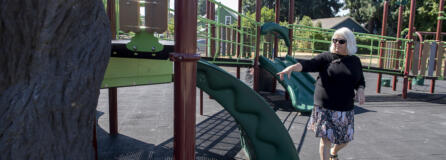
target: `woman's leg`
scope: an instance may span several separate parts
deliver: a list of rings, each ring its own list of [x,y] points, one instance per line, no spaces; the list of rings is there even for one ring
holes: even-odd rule
[[[337,155],[338,152],[348,144],[349,143],[345,143],[341,144],[334,144],[332,148],[330,150],[330,154],[333,155]]]
[[[319,150],[320,154],[320,159],[323,160],[328,160],[330,156],[330,152],[331,142],[326,138],[321,138],[320,142],[320,146]]]

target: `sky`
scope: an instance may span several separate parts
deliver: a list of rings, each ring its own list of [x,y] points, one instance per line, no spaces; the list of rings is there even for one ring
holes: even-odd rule
[[[227,6],[232,9],[236,11],[238,10],[238,0],[216,0],[222,3],[223,5]],[[342,10],[335,15],[337,16],[343,16],[349,13],[349,11],[347,10]],[[176,0],[170,0],[170,8],[174,9],[174,1]],[[344,0],[340,0],[341,3],[344,3]]]

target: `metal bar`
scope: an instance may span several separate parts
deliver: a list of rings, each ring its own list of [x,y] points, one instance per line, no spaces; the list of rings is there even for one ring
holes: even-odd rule
[[[117,135],[118,133],[118,129],[117,104],[117,88],[115,87],[111,87],[113,88],[109,88],[109,115],[110,135]]]
[[[408,81],[409,70],[410,62],[411,58],[412,46],[413,41],[410,41],[407,46],[406,48],[407,52],[406,50],[405,65],[406,63],[404,74],[403,86],[402,93],[402,97],[403,99],[407,98]],[[416,0],[411,0],[410,10],[409,25],[408,39],[410,40],[412,39],[412,35],[414,28],[413,28],[415,17],[415,4]]]
[[[289,14],[288,19],[289,25],[292,25],[294,22],[294,0],[289,0]],[[292,55],[293,41],[293,31],[294,27],[292,27],[289,29],[289,33],[290,45],[288,49],[288,53],[286,53],[290,56]]]
[[[438,32],[434,32],[420,31],[416,31],[422,34],[432,35],[436,35],[437,33]],[[440,32],[440,35],[446,35],[446,32]],[[438,25],[437,23],[437,27],[438,29]]]
[[[216,57],[221,55],[221,49],[222,51],[221,44],[222,40],[221,39],[221,31],[222,27],[221,26],[223,25],[216,25],[216,48],[214,56],[215,59]],[[217,17],[221,15],[220,14],[221,9],[219,9],[216,11]],[[222,19],[218,19],[219,22]],[[215,19],[215,14],[214,17]],[[218,21],[217,23],[219,23]]]
[[[399,7],[398,18],[397,35],[397,48],[399,49],[401,47],[401,43],[402,43],[400,39],[401,35],[402,18],[403,10],[404,9],[402,4],[401,3]],[[397,80],[397,76],[393,76],[393,80],[392,89],[394,91],[396,91]],[[398,58],[399,59],[401,55],[401,51],[397,51],[397,60]],[[400,68],[398,64],[400,63],[399,60],[396,61],[397,64],[395,68],[396,69]]]
[[[417,35],[420,42],[419,47],[418,53],[419,53],[418,61],[417,64],[418,62],[417,67],[418,71],[422,70],[421,69],[422,60],[424,45],[424,40],[422,36],[419,32],[415,32],[416,36]],[[409,67],[411,67],[410,65]],[[412,59],[411,60],[412,62]]]
[[[213,25],[207,22],[204,22],[207,24],[206,33],[207,33],[206,42],[207,46],[206,47],[206,56],[210,56],[211,50],[210,48],[211,40],[209,37],[211,37],[211,25]],[[206,0],[206,18],[209,19],[210,19],[211,15],[210,17],[211,13],[210,15],[211,5],[210,7],[211,2],[208,0]]]
[[[118,133],[117,126],[118,128],[117,119],[117,96],[116,91],[117,89],[113,87],[114,88],[109,88],[109,121],[110,135],[114,135],[118,134]],[[110,23],[111,31],[113,40],[116,39],[116,15],[115,0],[107,0],[107,13]],[[93,129],[93,144],[95,151],[95,159],[97,160],[98,158],[98,148],[97,144],[96,125],[96,118],[95,121]],[[116,111],[116,113],[112,113],[111,111]],[[113,92],[114,89],[114,94],[110,94]]]
[[[279,24],[280,22],[279,17],[280,19],[280,0],[276,0],[275,3],[275,23]],[[274,50],[273,59],[274,59],[278,56],[278,52],[279,48],[278,40],[277,36],[275,36],[274,41]],[[275,93],[276,91],[277,82],[275,77],[273,75],[272,80],[272,92]]]
[[[239,14],[238,16],[237,29],[240,31],[237,31],[237,44],[240,44],[241,40],[241,36],[240,32],[241,28],[241,17]],[[242,13],[242,0],[238,0],[238,12],[241,13]],[[240,58],[240,45],[237,45],[236,53],[236,57],[239,58]],[[240,68],[241,67],[237,66],[236,73],[237,78],[240,79]]]
[[[275,23],[279,24],[281,22],[279,21],[280,15],[280,0],[276,0],[275,3]],[[274,41],[274,53],[273,58],[277,57],[278,55],[278,48],[279,50],[278,40],[277,36],[275,36]]]
[[[210,3],[210,7],[209,18],[210,20],[214,20],[215,22],[215,5],[214,3]],[[215,56],[216,48],[215,44],[215,40],[212,39],[211,42],[211,57],[214,57]],[[211,24],[211,37],[216,37],[216,28],[214,24]]]
[[[203,92],[200,88],[200,115],[203,115]]]
[[[196,97],[196,62],[200,56],[196,54],[197,36],[196,32],[197,28],[197,0],[175,0],[175,53],[171,53],[171,57],[174,61],[174,110],[174,152],[173,159],[178,160],[190,160],[195,159],[195,142],[196,98],[189,98],[192,97]]]
[[[436,41],[439,41],[437,42],[441,41],[441,34],[442,24],[442,20],[440,19],[438,19],[437,22],[436,38]],[[438,17],[441,17],[442,16],[442,12],[444,8],[444,0],[440,0],[439,9]]]
[[[256,25],[257,32],[256,41],[255,59],[254,62],[254,82],[253,87],[255,91],[259,92],[259,81],[258,83],[259,77],[259,72],[260,70],[258,62],[259,57],[260,43],[260,25]],[[262,1],[260,0],[256,0],[256,22],[260,22],[261,10]]]
[[[386,26],[388,14],[388,0],[384,1],[383,18],[382,23],[382,27],[381,36],[385,36],[386,34]],[[382,68],[383,66],[383,58],[382,60],[383,52],[384,52],[383,49],[385,41],[381,40],[383,41],[380,41],[380,45],[381,47],[379,51],[379,68]],[[377,84],[376,93],[380,93],[381,89],[381,83],[382,75],[383,74],[379,73],[378,74]]]
[[[437,22],[436,39],[437,44],[440,45],[441,37],[442,21],[442,19],[438,19]],[[442,12],[444,7],[444,0],[440,0],[439,9],[438,17],[440,17],[442,16]],[[435,79],[433,79],[431,80],[430,89],[430,93],[434,93],[435,89]],[[435,53],[437,53],[439,47],[437,47],[437,49]],[[437,54],[435,58],[437,59],[439,58]],[[441,68],[436,68],[437,70],[440,69],[441,71]],[[435,64],[436,59],[434,62],[434,66]],[[439,63],[443,63],[441,62],[436,62]],[[442,56],[441,54],[440,56]]]
[[[288,27],[289,28],[293,27],[299,29],[297,30],[306,31],[312,31],[322,33],[330,34],[334,32],[336,30],[334,29],[324,29],[313,27],[305,26],[294,24],[289,24]],[[384,36],[371,34],[363,33],[357,33],[356,31],[355,36],[360,37],[368,37],[376,39],[396,40],[398,39],[396,37]],[[306,28],[307,29],[302,29],[302,28]]]
[[[110,22],[111,29],[112,35],[112,39],[116,39],[116,13],[115,0],[107,0],[107,12]]]

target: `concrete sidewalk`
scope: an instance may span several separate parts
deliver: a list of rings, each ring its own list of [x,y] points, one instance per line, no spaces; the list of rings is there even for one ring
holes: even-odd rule
[[[410,90],[406,100],[401,99],[402,78],[399,76],[398,91],[391,91],[391,88],[383,87],[380,94],[375,93],[377,74],[366,73],[367,86],[366,91],[366,104],[359,106],[355,108],[355,140],[339,153],[340,159],[403,160],[419,159],[428,160],[446,160],[446,81],[436,81],[436,94],[429,94],[429,81],[425,80],[425,86],[413,86],[413,90]],[[102,90],[97,109],[98,125],[97,129],[98,141],[99,159],[145,160],[150,159],[172,159],[173,137],[173,83],[155,85],[118,88],[118,110],[119,136],[108,136],[109,125],[108,104],[108,93],[106,89]],[[232,117],[217,103],[205,94],[204,103],[204,116],[199,115],[199,92],[197,88],[197,103],[196,152],[197,159],[247,159],[240,145],[238,128]],[[300,115],[291,109],[291,103],[285,100],[283,88],[278,83],[278,93],[260,92],[269,101],[291,136],[302,160],[314,160],[319,159],[318,149],[319,139],[314,137],[314,133],[306,128],[310,115]],[[235,68],[223,68],[226,70],[235,75]],[[241,78],[245,77],[246,69],[242,69]]]

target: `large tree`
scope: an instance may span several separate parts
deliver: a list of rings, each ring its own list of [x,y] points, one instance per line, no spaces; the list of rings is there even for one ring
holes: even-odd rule
[[[295,0],[294,4],[295,12],[294,10],[295,17],[299,19],[304,16],[308,16],[312,18],[322,18],[333,17],[338,12],[342,5],[339,0]],[[289,0],[280,0],[280,21],[284,21],[288,20],[289,4]],[[255,12],[256,0],[243,0],[243,10],[245,13],[249,11],[251,13]],[[262,0],[262,6],[269,8],[274,8],[275,4],[275,0]]]
[[[380,2],[381,0],[346,0],[345,3],[346,3],[345,8],[350,10],[349,16],[353,17],[354,19],[360,23],[364,23],[366,24],[366,28],[368,29],[370,33],[376,33],[378,28],[377,27],[378,24],[381,24],[379,15],[382,13],[382,6]]]
[[[92,143],[95,121],[96,109],[100,86],[110,54],[110,43],[111,37],[110,26],[102,2],[97,0],[0,0],[0,140],[0,159],[4,160],[41,159],[51,160],[68,159],[94,159],[94,151]]]
[[[382,22],[383,4],[383,0],[345,0],[346,4],[345,8],[351,10],[349,15],[359,22],[365,24],[366,28],[372,33],[380,34],[381,30]],[[418,0],[416,4],[415,26],[417,31],[428,31],[435,32],[437,23],[438,10],[439,0],[424,0],[422,1]],[[396,1],[389,1],[389,14],[387,24],[387,35],[396,36],[397,28],[398,12],[399,4],[401,4],[400,0]],[[406,0],[404,4],[403,22],[402,27],[407,29],[408,25],[410,12],[409,13],[410,5],[410,0]],[[445,31],[446,24],[443,24],[442,30]]]

